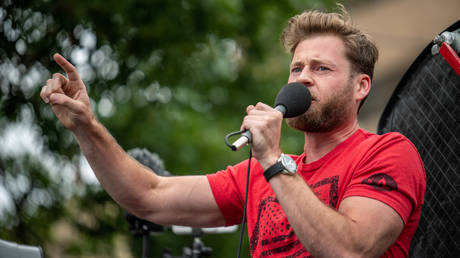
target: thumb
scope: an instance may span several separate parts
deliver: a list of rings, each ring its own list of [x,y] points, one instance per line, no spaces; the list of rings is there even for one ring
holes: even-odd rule
[[[253,109],[256,107],[253,105],[249,105],[248,107],[247,105],[246,112],[247,113],[248,113]]]
[[[52,93],[49,97],[50,103],[53,105],[60,105],[64,106],[68,108],[72,111],[78,111],[82,108],[80,108],[81,103],[69,97],[64,94],[60,93]]]

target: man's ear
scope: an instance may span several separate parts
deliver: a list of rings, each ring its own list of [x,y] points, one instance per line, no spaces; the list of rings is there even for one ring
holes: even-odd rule
[[[363,101],[368,95],[370,91],[371,87],[371,80],[368,74],[357,74],[355,80],[355,100],[358,101]]]

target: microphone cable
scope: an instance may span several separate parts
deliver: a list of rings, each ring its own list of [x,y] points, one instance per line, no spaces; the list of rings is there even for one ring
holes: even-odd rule
[[[240,232],[238,248],[237,253],[237,258],[240,258],[242,244],[243,240],[244,230],[246,222],[247,202],[249,189],[249,185],[250,171],[252,156],[252,151],[251,140],[249,140],[248,143],[249,151],[248,166],[247,170],[246,187],[246,188],[243,211],[243,216],[241,224],[241,228]],[[235,147],[229,143],[228,138],[237,135],[241,134],[245,131],[236,131],[238,132],[233,132],[225,136],[225,142],[228,147],[234,151],[236,151]]]

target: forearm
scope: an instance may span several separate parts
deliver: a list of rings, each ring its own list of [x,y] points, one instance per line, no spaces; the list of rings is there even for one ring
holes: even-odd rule
[[[280,175],[271,179],[270,183],[287,217],[297,236],[306,249],[315,257],[353,257],[360,256],[367,251],[366,247],[371,245],[372,239],[363,239],[359,234],[358,225],[351,219],[330,208],[321,201],[302,179],[299,175],[292,176]]]
[[[160,177],[150,171],[124,152],[107,130],[97,121],[93,121],[83,130],[73,130],[83,152],[102,186],[111,196],[114,200],[127,210],[137,216],[161,224],[168,224],[187,225],[197,227],[208,226],[206,227],[223,225],[225,221],[214,199],[208,182],[205,176]]]
[[[73,131],[76,137],[82,151],[102,186],[111,196],[117,202],[126,209],[134,213],[142,206],[142,201],[150,190],[154,188],[159,182],[159,177],[149,171],[124,152],[124,151],[106,129],[100,123],[93,119],[90,124],[83,129],[81,128]]]

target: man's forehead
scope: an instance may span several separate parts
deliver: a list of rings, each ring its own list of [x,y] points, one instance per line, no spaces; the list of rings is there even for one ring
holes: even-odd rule
[[[291,62],[293,63],[298,62],[303,62],[306,58],[310,61],[321,62],[328,62],[335,63],[341,59],[346,59],[345,52],[345,48],[342,39],[336,36],[330,35],[322,35],[308,38],[301,41],[297,46],[293,54]]]
[[[313,57],[301,58],[299,57],[296,59],[293,58],[291,61],[291,65],[293,65],[293,66],[305,63],[305,62],[323,64],[333,64],[338,63],[333,61],[337,59],[331,59],[327,57]]]

